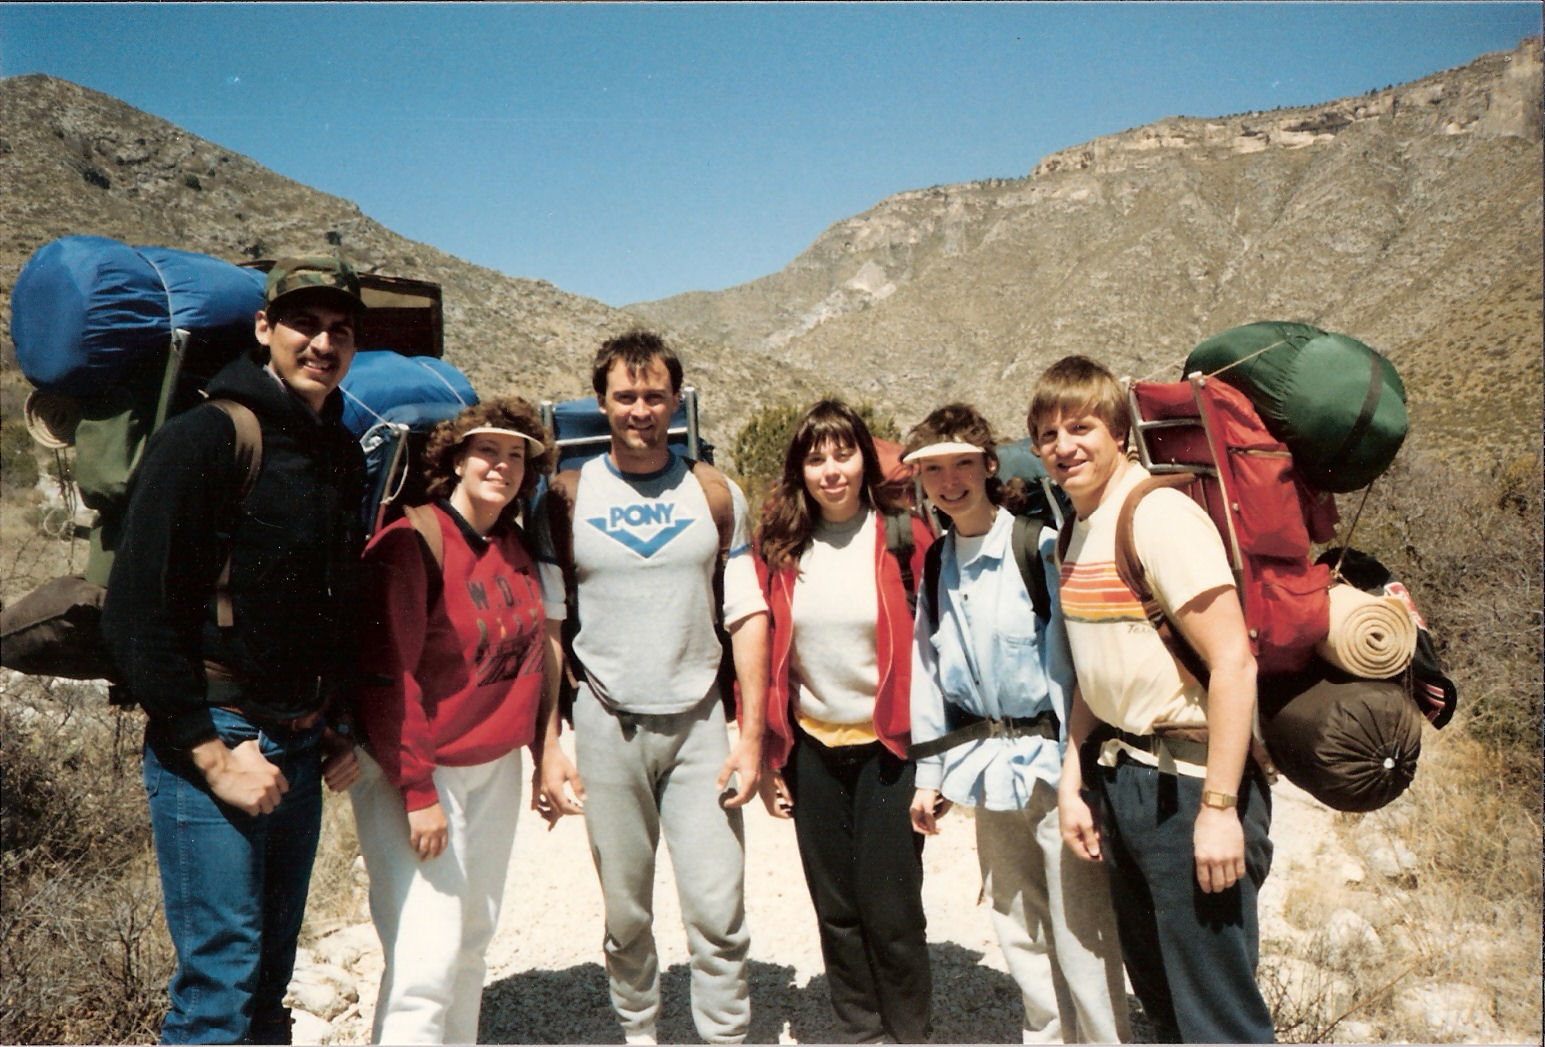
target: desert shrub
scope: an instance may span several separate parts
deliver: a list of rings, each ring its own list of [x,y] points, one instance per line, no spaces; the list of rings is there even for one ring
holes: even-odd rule
[[[8,676],[0,718],[0,771],[4,801],[0,809],[0,979],[5,1004],[0,1009],[0,1042],[151,1042],[165,1007],[165,985],[175,961],[160,915],[160,897],[150,831],[139,781],[139,716],[108,708],[99,687]]]
[[[1408,586],[1428,622],[1442,662],[1459,687],[1462,729],[1494,750],[1507,775],[1519,774],[1530,787],[1538,786],[1541,737],[1542,647],[1541,458],[1500,463],[1492,470],[1462,470],[1433,457],[1403,452],[1391,470],[1375,483],[1351,543],[1376,555]],[[1356,512],[1356,499],[1344,495],[1340,504],[1345,526]]]
[[[39,477],[39,470],[32,439],[21,419],[20,410],[7,410],[4,421],[0,423],[0,484],[8,489],[25,490],[35,485]]]
[[[1538,1036],[1541,1025],[1541,832],[1537,817],[1539,793],[1527,794],[1497,774],[1494,752],[1487,744],[1462,732],[1427,733],[1421,767],[1411,788],[1387,808],[1369,814],[1341,816],[1339,822],[1351,851],[1365,854],[1380,847],[1407,853],[1407,875],[1393,877],[1371,869],[1364,883],[1341,887],[1331,878],[1294,885],[1300,914],[1291,922],[1317,930],[1306,941],[1263,958],[1258,976],[1281,1042],[1450,1042],[1460,1028],[1477,1042],[1521,1042]],[[1366,919],[1374,938],[1362,945],[1334,945],[1324,918],[1335,909],[1354,910]]]
[[[771,404],[758,409],[737,434],[731,450],[735,470],[754,513],[763,502],[781,472],[784,458],[795,424],[809,405]],[[879,416],[872,404],[848,401],[878,439],[898,440],[899,431],[893,417]],[[839,393],[827,393],[823,398],[839,397]]]

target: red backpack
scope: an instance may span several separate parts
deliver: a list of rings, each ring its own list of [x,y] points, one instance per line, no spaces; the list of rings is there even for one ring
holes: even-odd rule
[[[1419,711],[1400,682],[1361,680],[1333,670],[1316,658],[1315,647],[1330,633],[1329,590],[1334,576],[1328,556],[1311,563],[1311,543],[1332,540],[1337,519],[1333,497],[1306,486],[1287,447],[1268,432],[1248,397],[1232,385],[1197,374],[1181,383],[1131,383],[1128,388],[1134,446],[1151,477],[1132,488],[1118,512],[1114,557],[1118,576],[1142,602],[1145,614],[1175,658],[1205,686],[1209,677],[1206,665],[1166,618],[1150,588],[1133,542],[1132,523],[1137,505],[1147,493],[1162,486],[1177,487],[1203,507],[1217,528],[1230,561],[1259,673],[1264,746],[1252,744],[1252,757],[1269,773],[1278,770],[1325,805],[1344,811],[1376,810],[1404,791],[1414,776],[1421,738]],[[1452,710],[1452,697],[1445,691],[1441,708]],[[1063,555],[1073,529],[1062,531]]]
[[[1153,475],[1131,491],[1119,514],[1115,544],[1116,567],[1123,581],[1143,603],[1145,612],[1179,659],[1201,681],[1208,679],[1204,665],[1170,626],[1147,583],[1132,540],[1132,519],[1139,502],[1148,492],[1162,486],[1176,487],[1189,495],[1209,514],[1221,537],[1233,571],[1254,656],[1262,674],[1297,672],[1310,664],[1316,645],[1328,636],[1330,567],[1311,562],[1311,540],[1323,542],[1333,537],[1337,516],[1332,496],[1311,490],[1301,479],[1286,446],[1270,434],[1247,396],[1231,385],[1194,375],[1189,381],[1173,383],[1132,382],[1128,388],[1134,442],[1144,466]]]

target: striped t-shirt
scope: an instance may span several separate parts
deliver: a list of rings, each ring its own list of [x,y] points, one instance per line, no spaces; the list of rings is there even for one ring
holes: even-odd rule
[[[1076,521],[1060,574],[1060,601],[1080,690],[1089,708],[1103,721],[1138,735],[1152,733],[1154,723],[1206,724],[1206,690],[1178,664],[1147,619],[1136,595],[1121,581],[1115,566],[1114,545],[1117,517],[1128,492],[1149,474],[1135,463],[1117,481],[1112,493],[1088,518]],[[1235,584],[1221,540],[1204,510],[1182,492],[1164,488],[1147,494],[1134,516],[1134,543],[1156,597],[1167,613],[1216,588]]]

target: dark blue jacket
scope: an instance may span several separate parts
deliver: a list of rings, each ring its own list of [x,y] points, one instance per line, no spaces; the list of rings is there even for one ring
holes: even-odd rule
[[[151,438],[135,477],[108,587],[101,625],[122,683],[174,745],[185,748],[216,736],[207,709],[213,705],[237,707],[258,720],[285,720],[315,711],[344,684],[352,668],[365,466],[357,443],[338,421],[342,394],[332,393],[320,416],[262,367],[244,357],[223,368],[208,384],[209,396],[240,401],[255,411],[262,429],[262,465],[256,484],[238,511],[235,505],[242,477],[236,465],[234,425],[222,411],[201,405],[173,417]],[[223,629],[216,623],[214,590],[229,547],[234,625]],[[206,687],[205,661],[219,663],[240,683]]]

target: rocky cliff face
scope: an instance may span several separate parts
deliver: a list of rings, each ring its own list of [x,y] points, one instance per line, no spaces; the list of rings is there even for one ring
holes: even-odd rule
[[[1524,41],[1515,51],[1484,56],[1467,66],[1404,85],[1315,106],[1236,115],[1214,119],[1176,117],[1051,154],[1036,165],[1031,177],[1074,170],[1107,175],[1152,163],[1158,154],[1180,151],[1215,158],[1330,144],[1340,132],[1361,123],[1402,119],[1423,123],[1430,134],[1509,135],[1539,139],[1541,123],[1540,100],[1541,56],[1540,40]]]
[[[827,230],[783,271],[722,292],[690,294],[629,308],[652,321],[830,375],[834,386],[888,405],[905,425],[948,398],[976,400],[1009,436],[1023,433],[1023,408],[1038,371],[1063,353],[1085,351],[1134,376],[1175,374],[1190,345],[1224,328],[1258,319],[1294,319],[1353,334],[1391,356],[1406,378],[1420,440],[1460,439],[1474,417],[1495,419],[1502,445],[1533,448],[1540,421],[1541,225],[1540,41],[1531,39],[1515,49],[1400,87],[1313,107],[1211,119],[1173,118],[1053,154],[1024,179],[987,181],[901,193]]]

